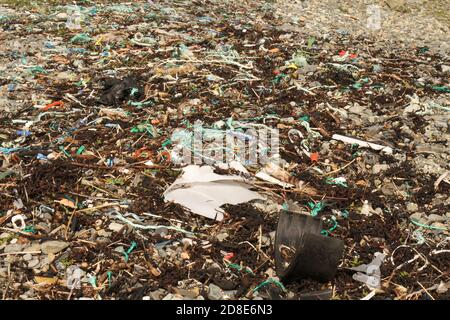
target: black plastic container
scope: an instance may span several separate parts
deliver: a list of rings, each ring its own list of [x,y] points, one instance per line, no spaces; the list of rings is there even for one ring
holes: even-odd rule
[[[320,234],[322,227],[321,219],[303,214],[296,213],[288,211],[281,211],[275,239],[275,260],[277,273],[282,281],[288,282],[307,278],[323,282],[331,280],[335,275],[338,263],[342,256],[344,247],[343,241],[338,239],[327,237]]]

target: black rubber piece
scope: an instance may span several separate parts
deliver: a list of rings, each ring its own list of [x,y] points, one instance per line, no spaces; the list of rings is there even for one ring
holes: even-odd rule
[[[308,215],[285,211],[281,211],[275,239],[275,262],[278,275],[283,282],[289,282],[307,278],[323,282],[330,281],[335,275],[338,263],[342,256],[345,243],[341,240],[324,236],[320,234],[322,227],[322,223],[320,219]],[[296,250],[290,261],[286,261],[282,256],[280,248],[286,246]]]

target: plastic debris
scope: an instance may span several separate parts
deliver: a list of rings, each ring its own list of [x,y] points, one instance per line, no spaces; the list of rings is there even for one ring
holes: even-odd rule
[[[377,251],[374,255],[374,259],[368,264],[363,264],[357,267],[353,267],[348,269],[355,271],[359,271],[353,275],[353,279],[364,283],[370,288],[381,288],[381,274],[380,267],[385,259],[385,255]]]
[[[283,281],[291,281],[306,278],[311,278],[323,282],[331,280],[334,276],[339,261],[343,253],[344,243],[340,240],[319,235],[322,228],[321,220],[301,214],[284,211],[282,211],[278,223],[275,244],[275,255],[277,271]]]
[[[184,0],[82,1],[75,2],[6,0],[0,4],[0,288],[2,299],[118,300],[236,299],[329,300],[393,300],[448,299],[448,254],[450,250],[449,179],[449,30],[431,2],[417,8],[396,0],[365,6],[353,6],[337,1],[202,1],[193,3]],[[373,252],[383,252],[392,263],[381,276],[373,264],[361,271],[347,270],[367,262]]]
[[[225,204],[237,204],[257,199],[264,199],[262,196],[255,192],[249,190],[250,186],[246,184],[244,179],[238,176],[229,175],[229,176],[214,174],[213,167],[207,166],[202,167],[190,165],[184,168],[182,176],[178,179],[165,191],[164,195],[165,201],[173,201],[186,207],[194,213],[220,221],[224,218],[224,211],[219,207]]]

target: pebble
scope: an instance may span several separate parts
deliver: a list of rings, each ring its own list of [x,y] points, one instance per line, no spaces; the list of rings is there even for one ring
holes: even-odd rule
[[[33,243],[28,247],[23,250],[23,252],[31,252],[40,251],[41,249],[40,244],[38,242],[34,242],[36,243]]]
[[[381,187],[381,191],[384,195],[388,196],[390,195],[394,195],[397,189],[393,182],[387,182]]]
[[[158,253],[161,258],[166,258],[167,256],[167,254],[165,250],[161,248],[157,248]]]
[[[63,21],[68,19],[68,14],[63,12],[60,12],[62,13],[58,13],[55,17],[55,20],[58,21]]]
[[[435,223],[430,224],[434,227],[446,230],[446,229],[448,230],[447,226],[445,224],[438,222],[433,222]]]
[[[158,290],[150,292],[150,296],[151,300],[161,300],[161,297],[167,292],[163,289],[158,289]]]
[[[193,245],[193,240],[189,238],[184,238],[181,240],[182,244],[186,247],[189,247]]]
[[[34,257],[30,254],[26,254],[23,256],[23,260],[28,261],[29,261]]]
[[[169,294],[165,296],[162,300],[184,300],[183,296],[175,294],[173,294],[169,293]]]
[[[17,252],[21,252],[24,246],[25,245],[15,243],[14,244],[10,244],[5,247],[4,252],[5,253]]]
[[[49,253],[55,254],[63,250],[69,246],[70,245],[66,242],[62,241],[49,241],[42,243],[40,246],[42,252],[46,254],[51,254]]]
[[[115,248],[114,251],[116,252],[123,253],[124,251],[124,247],[123,246],[119,246]]]
[[[189,290],[184,289],[180,288],[175,288],[175,293],[189,299],[195,299],[198,295],[199,297],[200,290],[197,288],[196,288]]]
[[[10,237],[11,234],[6,232],[0,234],[0,239],[2,239]]]
[[[443,222],[447,220],[448,219],[444,216],[439,215],[435,214],[431,214],[427,216],[427,219],[431,222]]]
[[[410,220],[414,220],[415,221],[423,224],[427,224],[428,220],[426,218],[424,213],[422,212],[417,212],[411,215],[410,216]]]
[[[210,284],[209,287],[208,294],[208,298],[211,300],[221,300],[224,294],[223,290],[219,287],[213,284]]]
[[[417,212],[418,210],[418,205],[415,203],[410,202],[408,203],[406,208],[408,212]]]
[[[32,269],[32,268],[36,267],[39,263],[39,260],[38,259],[34,259],[28,262],[28,268]]]
[[[388,170],[389,166],[388,164],[374,164],[372,168],[373,175],[374,174],[378,174],[382,171]]]
[[[119,232],[124,226],[125,225],[114,222],[111,222],[113,223],[109,224],[108,229],[116,232]]]
[[[221,233],[216,236],[216,237],[219,241],[223,241],[224,240],[229,236],[228,233]]]
[[[107,231],[103,229],[101,229],[97,231],[98,236],[103,237],[109,238],[112,234],[112,233]]]

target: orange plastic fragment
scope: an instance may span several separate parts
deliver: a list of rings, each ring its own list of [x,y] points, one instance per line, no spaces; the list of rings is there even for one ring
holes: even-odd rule
[[[319,160],[319,153],[317,152],[313,152],[315,153],[311,153],[310,156],[310,160],[316,162]]]
[[[64,102],[62,101],[58,101],[51,103],[46,105],[46,106],[41,109],[41,110],[45,111],[51,108],[56,107],[62,107],[60,108],[64,107]]]

